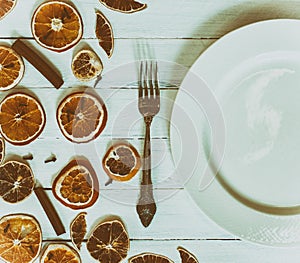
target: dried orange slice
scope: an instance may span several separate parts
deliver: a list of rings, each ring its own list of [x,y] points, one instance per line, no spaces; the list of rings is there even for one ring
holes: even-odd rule
[[[73,209],[81,209],[89,207],[93,205],[96,201],[99,195],[99,185],[98,181],[97,176],[92,166],[88,160],[82,159],[75,159],[66,165],[54,180],[52,190],[55,197],[64,205]]]
[[[136,255],[132,257],[128,260],[128,263],[161,263],[172,263],[174,262],[165,256],[148,252],[144,252],[146,253],[143,253]]]
[[[104,157],[102,161],[103,169],[111,179],[119,181],[127,181],[131,179],[137,173],[141,166],[141,159],[139,154],[137,150],[130,143],[126,142],[118,142],[120,143],[115,143],[109,148]]]
[[[181,260],[182,263],[198,263],[198,261],[196,257],[186,249],[182,247],[178,247],[177,249],[180,254]]]
[[[0,139],[0,165],[3,161],[5,156],[5,142],[3,138],[1,136]]]
[[[66,244],[62,243],[51,243],[47,245],[42,254],[40,262],[43,263],[81,263],[81,259],[79,254],[71,247]]]
[[[5,216],[0,219],[0,258],[6,262],[15,263],[27,263],[34,262],[39,254],[41,246],[42,240],[42,234],[40,226],[37,220],[33,217],[29,215],[19,214],[14,214]]]
[[[111,57],[113,52],[114,46],[114,37],[112,27],[110,23],[106,17],[105,18],[104,14],[97,10],[96,13],[96,28],[95,30],[96,36],[99,42],[99,44],[103,49],[109,58]]]
[[[100,75],[103,69],[103,66],[101,61],[97,54],[90,50],[85,49],[87,50],[82,50],[77,53],[73,59],[71,68],[72,68],[73,73],[76,78],[82,81],[89,81],[95,78]]]
[[[14,7],[15,7],[17,0],[0,0],[0,20],[2,19],[11,12]]]
[[[82,212],[78,214],[71,223],[70,227],[70,231],[71,239],[72,243],[76,246],[78,250],[80,250],[82,242],[86,234],[87,230],[86,215],[88,213],[84,212]]]
[[[75,8],[68,4],[64,2],[60,1],[50,1],[42,4],[35,10],[32,20],[31,27],[32,33],[36,41],[42,46],[46,48],[57,52],[61,52],[69,49],[79,42],[81,38],[83,33],[83,29],[82,20],[80,15]]]
[[[102,4],[111,9],[115,11],[117,11],[125,13],[131,13],[139,11],[144,9],[148,6],[145,4],[143,4],[133,0],[99,0]]]
[[[2,90],[6,90],[10,89],[14,87],[19,83],[23,76],[24,72],[24,63],[22,59],[12,48],[4,46],[0,46],[0,91]]]
[[[16,203],[23,200],[30,195],[33,191],[34,186],[35,182],[33,174],[29,166],[23,163],[16,161],[10,161],[0,166],[0,196],[6,201],[10,203]]]
[[[118,219],[114,219],[112,220],[108,220],[98,224],[94,229],[92,233],[87,242],[87,248],[92,257],[100,262],[111,263],[116,263],[120,262],[126,258],[129,248],[129,239],[128,234],[126,230],[122,221]]]
[[[60,128],[65,137],[69,140],[76,143],[83,143],[88,142],[98,137],[103,130],[106,124],[107,120],[107,111],[103,101],[100,97],[87,92],[77,92],[70,95],[63,99],[59,106],[57,110],[57,120]]]
[[[26,94],[20,93],[14,93],[4,98],[0,104],[0,131],[3,137],[9,142],[15,145],[24,145],[30,143],[40,135],[45,125],[45,121],[46,119],[43,107],[36,99]]]

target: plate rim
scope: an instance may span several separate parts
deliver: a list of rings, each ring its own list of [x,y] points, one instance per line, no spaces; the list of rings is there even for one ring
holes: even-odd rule
[[[224,230],[241,238],[252,242],[266,245],[279,246],[300,245],[300,215],[278,215],[265,213],[253,209],[239,202],[225,190],[218,180],[213,180],[211,184],[203,191],[199,191],[195,185],[198,185],[196,179],[199,169],[191,177],[184,187],[186,191],[190,194],[199,207],[207,216]],[[300,28],[300,20],[296,19],[270,19],[249,24],[236,29],[226,34],[207,48],[196,60],[187,73],[178,91],[174,104],[179,103],[182,108],[184,106],[180,100],[181,93],[186,90],[191,92],[190,88],[186,88],[187,78],[192,74],[196,74],[206,82],[205,73],[203,69],[207,60],[216,49],[220,49],[224,43],[231,42],[233,38],[238,37],[256,29],[263,31],[265,27],[268,29],[280,26],[288,26]],[[177,120],[173,109],[171,117],[172,126],[170,126],[170,136],[171,154],[174,161],[176,158],[176,153],[174,153],[174,135],[173,135]],[[222,219],[217,218],[217,213],[211,210],[218,209],[222,209],[219,198],[221,197],[223,205],[230,204],[229,212],[223,209],[224,214]],[[235,226],[238,220],[239,224],[245,226]],[[300,37],[297,42],[300,44]],[[289,230],[289,235],[285,232]],[[219,197],[214,194],[217,193]]]

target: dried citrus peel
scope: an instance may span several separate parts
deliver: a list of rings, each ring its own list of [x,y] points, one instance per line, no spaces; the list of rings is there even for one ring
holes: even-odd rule
[[[5,141],[1,136],[0,138],[0,164],[2,163],[5,157]]]
[[[23,60],[19,54],[15,52],[12,48],[5,46],[0,45],[0,91],[4,91],[12,88],[16,86],[21,80],[24,74],[25,68]]]
[[[198,263],[198,261],[196,257],[190,252],[186,249],[182,247],[179,246],[177,249],[180,254],[181,259],[182,263]]]
[[[41,263],[60,263],[64,262],[73,263],[81,263],[81,259],[79,254],[71,247],[66,244],[62,243],[51,243],[46,246],[46,247],[43,252],[41,258]]]
[[[162,255],[148,252],[145,252],[134,256],[130,258],[129,257],[128,263],[147,263],[151,262],[168,263],[175,263],[167,257]]]
[[[113,10],[116,11],[124,13],[132,13],[143,10],[144,9],[148,6],[147,5],[133,0],[99,0],[100,2],[108,8]]]
[[[31,25],[32,33],[36,41],[42,46],[53,51],[60,52],[66,51],[78,43],[82,36],[83,32],[83,26],[81,17],[77,10],[72,6],[64,2],[60,1],[49,1],[41,4],[35,11],[33,16]]]
[[[125,259],[127,255],[129,248],[129,237],[124,225],[122,221],[118,219],[114,219],[112,220],[106,220],[98,224],[93,230],[91,235],[88,239],[87,244],[87,248],[91,256],[100,262],[111,263],[118,263]]]
[[[114,36],[112,27],[109,21],[105,16],[103,16],[105,15],[98,10],[96,12],[96,26],[95,33],[100,45],[110,59],[111,55],[112,57],[114,46]]]
[[[7,202],[12,203],[16,203],[22,201],[28,197],[33,191],[34,186],[35,182],[33,174],[31,168],[27,165],[23,163],[16,161],[9,161],[4,164],[0,166],[0,197]]]
[[[111,147],[107,151],[103,158],[102,163],[104,170],[111,180],[106,183],[106,185],[110,183],[112,179],[113,180],[122,181],[128,181],[136,175],[139,170],[141,166],[141,160],[140,156],[138,152],[134,146],[127,142],[119,142],[117,143],[113,143]]]
[[[96,77],[100,75],[103,69],[103,66],[101,60],[97,55],[96,53],[92,51],[87,49],[83,49],[76,54],[72,61],[72,67],[71,65],[72,71],[73,73],[76,78],[82,81],[89,81],[96,78]]]
[[[87,231],[87,226],[86,217],[87,213],[85,212],[81,212],[75,217],[71,223],[70,228],[71,242],[75,245],[78,250],[80,250],[81,246],[82,243]]]
[[[73,142],[78,143],[85,143],[90,141],[98,137],[104,129],[107,121],[107,111],[104,103],[100,97],[96,95],[92,94],[88,92],[75,92],[68,96],[63,99],[59,106],[57,110],[57,121],[62,132],[67,139]]]
[[[0,20],[7,16],[13,9],[15,6],[17,2],[17,0],[0,0]]]
[[[89,161],[85,159],[74,159],[65,166],[58,175],[55,179],[53,183],[52,191],[54,195],[61,203],[70,208],[75,209],[83,209],[91,206],[97,201],[99,194],[99,184],[96,173]]]
[[[0,131],[5,140],[15,145],[23,145],[28,144],[34,140],[40,135],[44,128],[46,120],[46,116],[43,108],[39,101],[33,97],[29,95],[22,93],[15,93],[9,95],[2,100],[0,104]]]
[[[35,261],[39,254],[41,248],[42,240],[42,234],[40,226],[38,222],[34,217],[30,215],[20,214],[13,214],[4,216],[0,220],[0,238],[1,242],[0,251],[0,259],[6,262],[11,262],[16,263],[20,262],[25,263],[30,263]]]

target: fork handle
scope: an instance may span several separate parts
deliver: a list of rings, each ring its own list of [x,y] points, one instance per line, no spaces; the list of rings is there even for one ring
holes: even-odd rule
[[[144,118],[145,126],[146,126],[144,142],[144,146],[143,165],[143,169],[141,185],[152,185],[151,174],[151,148],[150,129],[152,121],[153,118],[151,116],[147,116],[145,117]]]
[[[151,148],[150,133],[150,129],[152,121],[152,117],[146,116],[144,119],[146,127],[144,143],[144,147],[143,166],[142,178],[140,188],[140,194],[138,202],[136,209],[142,223],[145,227],[149,226],[156,212],[156,206],[155,201],[153,195],[153,187],[151,177]]]

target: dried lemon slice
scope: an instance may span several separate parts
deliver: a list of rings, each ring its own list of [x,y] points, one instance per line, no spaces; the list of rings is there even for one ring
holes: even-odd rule
[[[70,231],[71,239],[72,243],[76,246],[78,250],[80,250],[82,242],[86,234],[87,230],[86,215],[88,213],[84,212],[82,212],[78,214],[71,223],[70,227]]]
[[[153,262],[166,263],[172,263],[174,262],[165,256],[148,252],[144,252],[146,253],[143,253],[136,255],[132,257],[128,260],[128,263],[148,263]]]
[[[99,195],[99,183],[95,172],[92,166],[88,160],[75,159],[66,165],[54,180],[52,190],[55,197],[64,205],[73,209],[81,209],[89,207],[93,205],[96,201]]]
[[[40,226],[37,220],[33,217],[29,215],[19,214],[14,214],[5,216],[0,219],[0,258],[6,262],[15,263],[29,263],[34,262],[39,254],[42,242],[42,235]]]
[[[139,11],[144,9],[148,6],[147,5],[133,0],[99,0],[102,4],[111,9],[115,11],[117,11],[125,13],[131,13]]]
[[[31,24],[32,33],[36,41],[42,46],[46,48],[57,52],[61,52],[67,50],[77,44],[81,38],[83,33],[83,29],[82,20],[80,15],[75,8],[68,4],[61,1],[50,1],[41,4],[35,11],[32,20],[32,26]]]
[[[129,248],[129,239],[128,234],[122,221],[118,219],[108,220],[104,222],[98,224],[94,229],[92,233],[87,242],[87,248],[92,257],[100,262],[111,263],[118,263],[125,259],[127,255]]]
[[[62,243],[52,243],[48,245],[47,245],[42,254],[40,263],[65,263],[63,262],[70,263],[81,263],[81,259],[78,253],[71,247],[66,244]]]
[[[23,163],[16,161],[10,161],[0,166],[0,196],[7,202],[12,203],[16,203],[21,201],[28,197],[33,191],[34,185],[35,183],[33,174],[29,166]]]
[[[15,145],[24,145],[29,143],[36,139],[40,135],[44,128],[46,120],[45,112],[41,104],[34,98],[26,94],[20,93],[15,93],[9,95],[2,100],[0,104],[0,131],[3,137],[9,142]]]
[[[0,139],[0,164],[2,163],[5,157],[5,142],[3,138],[1,136]]]
[[[4,46],[0,46],[0,91],[6,90],[10,89],[14,87],[20,82],[22,78],[24,73],[24,69],[25,69],[23,60],[12,48]],[[1,2],[0,0],[0,4],[1,6]]]
[[[90,141],[98,137],[101,133],[105,127],[107,120],[107,111],[104,103],[99,96],[93,95],[87,92],[75,92],[63,99],[58,107],[57,112],[57,120],[60,128],[65,137],[69,140],[76,143],[85,143]]]
[[[115,143],[109,148],[104,157],[102,163],[104,170],[111,179],[119,181],[127,181],[136,175],[141,166],[141,159],[139,154],[135,148],[131,144],[127,142],[118,142],[120,143]]]
[[[177,249],[180,254],[181,260],[182,263],[198,263],[198,261],[196,257],[186,249],[182,247],[179,246]]]
[[[2,19],[12,11],[16,4],[17,0],[0,0],[0,20]]]
[[[110,23],[106,17],[105,18],[104,14],[99,11],[96,11],[96,26],[95,33],[100,45],[106,53],[109,58],[111,57],[113,52],[114,46],[114,39],[112,27]]]
[[[82,50],[77,53],[74,58],[73,58],[71,67],[73,73],[76,78],[82,81],[89,81],[95,78],[100,75],[103,69],[103,66],[101,61],[97,54],[90,50],[85,49],[87,50]]]

